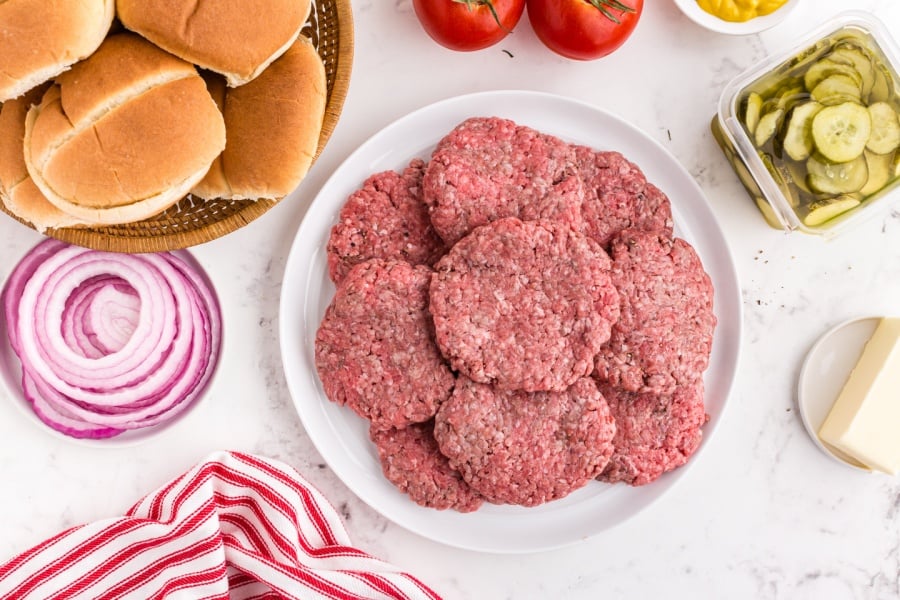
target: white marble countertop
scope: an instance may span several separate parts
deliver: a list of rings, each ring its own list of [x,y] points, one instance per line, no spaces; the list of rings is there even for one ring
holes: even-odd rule
[[[475,55],[449,52],[430,42],[420,30],[409,0],[353,0],[357,46],[352,81],[342,118],[325,152],[295,195],[243,230],[195,249],[222,297],[226,336],[220,371],[207,399],[196,411],[159,437],[136,447],[97,449],[57,439],[31,423],[11,402],[0,400],[0,562],[70,525],[121,514],[137,499],[217,449],[233,449],[263,454],[293,464],[338,507],[356,544],[411,571],[448,599],[517,598],[900,598],[900,479],[851,471],[818,451],[804,431],[796,406],[796,381],[806,350],[830,326],[859,315],[900,314],[900,208],[833,241],[770,230],[744,194],[709,133],[709,122],[724,83],[770,53],[779,51],[848,5],[838,0],[805,0],[786,22],[760,35],[732,38],[703,30],[684,17],[670,0],[649,0],[634,36],[615,54],[594,63],[576,63],[554,56],[537,42],[525,17],[510,38]],[[525,555],[490,555],[456,549],[423,538],[392,524],[362,502],[327,468],[300,424],[284,381],[278,343],[278,301],[286,257],[305,210],[332,171],[355,147],[394,119],[431,102],[464,93],[493,89],[528,89],[546,91],[588,101],[627,120],[664,145],[699,182],[730,243],[742,289],[745,317],[739,372],[719,430],[676,487],[646,511],[607,532],[559,550]],[[40,239],[37,234],[6,218],[0,220],[0,278],[8,275],[18,257]],[[878,14],[900,40],[900,3],[890,0],[859,0],[853,6]]]

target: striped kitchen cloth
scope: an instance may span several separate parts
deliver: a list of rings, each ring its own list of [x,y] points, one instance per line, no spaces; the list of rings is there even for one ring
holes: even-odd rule
[[[71,528],[0,565],[0,598],[31,599],[203,598],[230,599],[285,598],[310,599],[439,599],[438,595],[413,576],[352,546],[338,513],[324,497],[289,466],[267,458],[233,452],[219,452],[140,501],[125,516]]]

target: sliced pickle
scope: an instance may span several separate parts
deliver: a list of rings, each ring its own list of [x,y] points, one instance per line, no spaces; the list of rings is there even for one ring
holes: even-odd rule
[[[833,74],[823,80],[811,90],[811,95],[813,99],[822,104],[827,105],[834,105],[852,101],[857,103],[861,102],[861,90],[858,84],[850,77],[844,74]]]
[[[847,194],[860,191],[865,185],[868,178],[868,170],[865,158],[861,155],[854,159],[846,162],[833,162],[818,154],[813,154],[806,162],[808,175],[807,182],[811,190],[819,193],[830,194]]]
[[[828,77],[845,69],[847,65],[840,65],[831,61],[826,58],[824,58],[817,61],[813,62],[804,74],[804,85],[807,90],[812,90],[822,81]]]
[[[865,150],[864,155],[867,166],[867,182],[859,191],[864,197],[875,193],[880,190],[892,179],[893,173],[893,164],[894,158],[893,154],[881,154]]]
[[[825,107],[814,116],[812,124],[812,135],[817,150],[828,160],[838,163],[850,161],[861,156],[871,133],[872,123],[868,110],[863,106],[850,101],[838,105]]]
[[[860,76],[860,86],[863,96],[868,96],[873,87],[875,79],[875,70],[868,52],[855,45],[844,44],[838,46],[829,54],[828,59],[835,63],[842,63],[852,67],[855,72]]]
[[[799,205],[799,196],[795,187],[789,184],[790,179],[786,172],[776,167],[771,155],[760,151],[759,155],[764,165],[781,191],[785,198],[791,206],[795,207]]]
[[[891,101],[893,94],[893,78],[883,65],[879,65],[875,70],[875,82],[869,96],[870,103]]]
[[[828,198],[815,201],[809,205],[809,211],[803,220],[804,224],[811,227],[817,227],[832,219],[853,209],[860,205],[860,200],[848,195],[843,195],[832,198]]]
[[[778,229],[782,229],[784,228],[771,205],[764,199],[758,196],[753,196],[757,206],[767,223],[772,227]]]
[[[775,107],[788,110],[798,103],[810,97],[806,89],[803,85],[799,84],[792,87],[787,87],[780,92],[775,100]]]
[[[732,161],[732,165],[739,179],[748,192],[754,195],[758,195],[762,193],[747,167],[739,157],[735,156]]]
[[[863,85],[863,77],[851,63],[847,62],[839,62],[832,59],[829,54],[829,57],[821,59],[812,65],[807,71],[804,77],[804,84],[807,90],[812,90],[829,77],[839,74],[846,76],[852,79],[858,88],[862,89]]]
[[[811,130],[813,118],[819,111],[823,109],[823,105],[815,101],[809,101],[794,107],[786,119],[786,129],[782,143],[785,152],[792,160],[799,161],[807,159],[812,152],[814,144]]]
[[[867,106],[871,121],[871,132],[866,145],[866,149],[879,154],[886,154],[894,151],[900,144],[900,123],[897,112],[886,102],[877,102]]]
[[[794,88],[805,88],[802,76],[788,76],[783,79],[778,81],[770,87],[760,92],[760,95],[765,99],[776,99],[785,94],[785,91]]]
[[[754,134],[760,118],[760,113],[763,103],[762,97],[758,93],[752,92],[747,97],[745,101],[744,120],[745,126],[750,134]]]
[[[807,176],[807,171],[805,162],[785,161],[785,169],[789,177],[789,182],[797,186],[801,191],[811,195],[812,191],[806,183]]]
[[[772,138],[779,127],[782,118],[784,114],[784,109],[776,108],[775,109],[765,113],[760,119],[755,131],[754,138],[757,147],[762,147]]]

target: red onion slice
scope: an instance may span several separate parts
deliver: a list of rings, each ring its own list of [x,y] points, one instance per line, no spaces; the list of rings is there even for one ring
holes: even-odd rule
[[[90,386],[96,379],[110,380],[120,376],[137,380],[159,363],[176,326],[174,301],[164,279],[154,269],[142,268],[143,261],[137,257],[76,249],[68,248],[58,252],[38,268],[25,287],[19,305],[19,341],[23,351],[34,358],[35,372],[55,385],[57,378],[77,385]],[[99,275],[114,275],[127,281],[136,291],[146,309],[141,312],[142,317],[129,343],[121,351],[96,359],[87,359],[69,347],[61,335],[62,315],[66,300],[77,287],[86,280]]]
[[[97,292],[90,303],[87,318],[86,327],[91,334],[96,346],[103,349],[107,353],[118,352],[124,347],[135,331],[140,315],[140,300],[129,285],[120,285],[115,281],[111,281]]]
[[[2,295],[5,316],[7,324],[8,336],[13,349],[18,355],[18,337],[17,333],[18,313],[18,303],[26,283],[30,280],[36,269],[48,258],[67,246],[62,242],[49,238],[40,243],[19,262],[8,279]]]
[[[124,430],[97,425],[74,416],[60,409],[53,399],[59,395],[52,387],[40,384],[26,373],[23,374],[22,385],[25,397],[40,420],[52,428],[69,436],[82,439],[99,439],[112,437],[120,434]]]
[[[119,351],[133,334],[139,317],[140,301],[133,289],[117,277],[102,276],[90,279],[77,288],[67,300],[63,315],[62,334],[68,346],[87,358],[98,358],[115,351]]]

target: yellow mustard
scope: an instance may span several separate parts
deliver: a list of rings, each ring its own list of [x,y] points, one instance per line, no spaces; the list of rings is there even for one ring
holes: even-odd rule
[[[770,14],[785,4],[787,0],[697,0],[699,6],[705,11],[724,20],[734,22],[744,22],[759,16]]]

